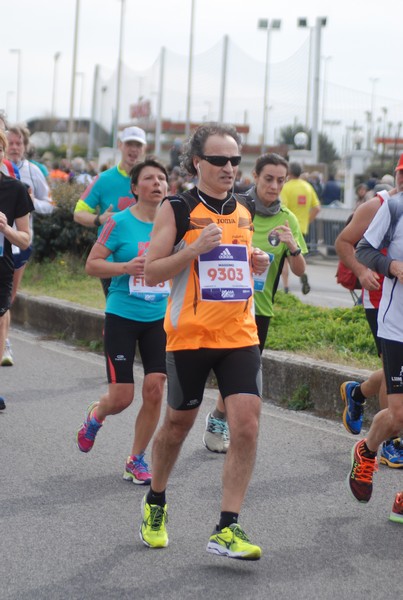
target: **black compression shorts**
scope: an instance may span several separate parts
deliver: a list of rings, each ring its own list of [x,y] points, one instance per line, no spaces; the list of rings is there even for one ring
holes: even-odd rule
[[[13,273],[5,275],[1,275],[0,280],[0,317],[4,315],[11,307],[11,303],[13,280]]]
[[[108,383],[134,383],[133,366],[136,350],[136,346],[138,341],[140,355],[142,360],[145,375],[152,373],[166,373],[165,351],[166,343],[166,336],[163,327],[163,319],[150,322],[142,322],[124,318],[116,315],[107,313],[105,317],[104,338],[104,349],[106,361]]]
[[[389,340],[381,338],[382,356],[386,382],[387,394],[403,394],[403,343],[397,341]]]
[[[168,405],[177,410],[189,410],[199,407],[202,401],[205,385],[211,369],[216,376],[219,390],[224,400],[230,395],[239,394],[245,394],[261,396],[262,386],[261,361],[258,346],[247,347],[231,349],[214,349],[204,348],[196,350],[187,350],[171,352],[167,352],[168,398]]]
[[[259,341],[259,348],[261,354],[264,349],[267,337],[271,317],[259,315],[255,315],[255,319]]]

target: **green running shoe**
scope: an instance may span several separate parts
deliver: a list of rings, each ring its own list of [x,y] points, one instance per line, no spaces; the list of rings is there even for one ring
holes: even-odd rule
[[[403,523],[403,492],[398,492],[396,495],[393,507],[389,517],[390,520],[394,522]]]
[[[257,560],[261,558],[261,548],[252,544],[246,534],[238,524],[231,524],[230,526],[220,530],[216,529],[210,537],[207,547],[207,552],[242,560]]]
[[[140,529],[140,538],[145,545],[151,548],[162,548],[168,546],[168,535],[165,524],[168,522],[167,505],[163,507],[156,505],[151,505],[147,503],[146,496],[144,496],[142,502],[141,508],[143,520]]]

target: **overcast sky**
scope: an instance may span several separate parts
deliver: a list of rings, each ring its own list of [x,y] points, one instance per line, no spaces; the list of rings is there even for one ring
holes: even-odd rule
[[[271,35],[271,63],[281,62],[291,56],[308,39],[309,31],[296,27],[297,17],[307,17],[311,26],[319,15],[327,18],[327,24],[322,33],[322,55],[331,57],[326,71],[329,82],[370,94],[373,88],[370,78],[376,78],[375,91],[385,97],[401,100],[403,117],[403,91],[401,37],[403,10],[402,0],[367,0],[363,2],[356,0],[286,0],[272,4],[266,0],[195,0],[194,52],[199,53],[211,48],[227,34],[234,43],[257,60],[265,61],[266,35],[256,27],[259,18],[282,18],[281,30]],[[22,65],[20,118],[26,119],[51,113],[54,55],[60,51],[56,93],[56,111],[58,116],[68,117],[69,108],[76,0],[21,0],[11,3],[1,0],[3,6],[0,45],[2,72],[0,82],[0,106],[7,109],[11,122],[16,120],[17,55],[10,53],[10,49],[21,49]],[[162,46],[183,55],[188,55],[191,0],[126,0],[126,12],[123,56],[124,62],[134,69],[145,69],[154,63]],[[90,116],[92,85],[95,63],[114,69],[118,55],[121,0],[80,0],[77,71],[84,74],[84,89],[83,116]],[[185,86],[187,75],[184,71],[183,78]]]

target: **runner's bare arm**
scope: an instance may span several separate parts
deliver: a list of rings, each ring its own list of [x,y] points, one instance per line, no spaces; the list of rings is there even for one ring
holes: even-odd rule
[[[220,244],[222,233],[221,229],[213,223],[204,228],[199,238],[191,244],[185,246],[176,253],[172,254],[177,232],[174,213],[170,203],[166,201],[162,205],[158,210],[151,237],[151,242],[146,254],[145,269],[145,280],[147,285],[153,286],[163,281],[171,279],[185,268],[189,263],[200,255],[216,247]]]
[[[335,242],[335,249],[340,259],[359,279],[362,286],[368,290],[375,290],[379,288],[378,275],[373,271],[358,261],[355,255],[355,246],[361,239],[376,213],[381,205],[380,197],[374,197],[357,208],[350,222],[340,233]]]

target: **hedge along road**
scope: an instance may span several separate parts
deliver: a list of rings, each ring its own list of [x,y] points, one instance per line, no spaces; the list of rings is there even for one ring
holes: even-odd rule
[[[399,551],[402,529],[387,520],[395,492],[401,487],[400,474],[383,467],[375,478],[375,490],[370,503],[364,507],[351,498],[343,484],[350,465],[350,451],[354,440],[339,423],[263,404],[257,463],[240,521],[253,541],[263,546],[263,557],[258,563],[245,563],[206,554],[205,545],[218,516],[223,456],[209,453],[201,443],[205,417],[214,404],[216,392],[209,389],[193,430],[186,441],[168,488],[170,546],[158,551],[145,548],[139,540],[140,504],[144,490],[122,479],[124,462],[130,448],[133,423],[138,407],[138,399],[126,412],[108,419],[89,455],[79,453],[74,437],[88,404],[106,388],[104,358],[19,330],[12,331],[16,366],[1,369],[1,391],[7,398],[7,410],[0,412],[0,533],[0,595],[3,600],[114,599],[204,599],[208,596],[239,599],[253,597],[257,599],[353,599],[384,598],[400,592],[403,581]],[[141,386],[141,371],[135,367],[137,392]]]

